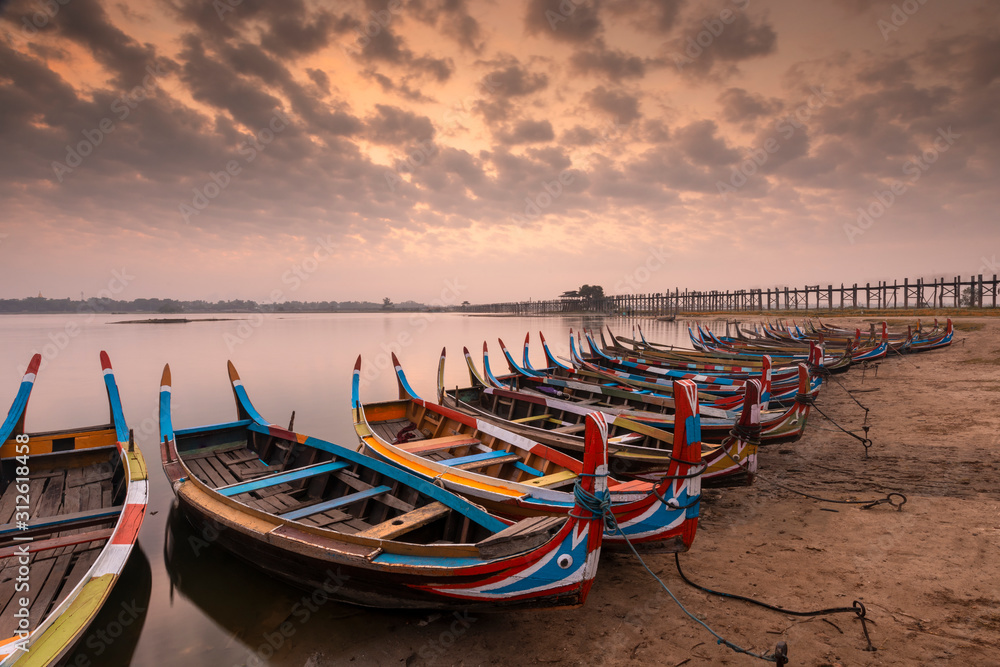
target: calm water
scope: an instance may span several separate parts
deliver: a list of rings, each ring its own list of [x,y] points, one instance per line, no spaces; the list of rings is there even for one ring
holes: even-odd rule
[[[98,353],[106,349],[114,365],[126,418],[149,465],[150,491],[148,513],[140,534],[139,547],[105,612],[96,622],[72,665],[181,665],[191,667],[233,665],[302,665],[313,643],[328,660],[346,661],[370,652],[400,620],[398,613],[363,610],[328,602],[301,624],[292,640],[279,640],[273,633],[290,615],[304,593],[262,574],[223,551],[205,545],[171,509],[173,497],[159,463],[157,416],[159,379],[165,362],[170,364],[173,378],[173,418],[176,429],[235,419],[235,408],[226,370],[226,359],[233,360],[258,410],[270,421],[284,425],[295,410],[295,430],[356,448],[349,403],[351,374],[358,353],[364,358],[362,398],[383,401],[397,395],[387,351],[396,351],[414,389],[428,399],[434,396],[437,359],[443,345],[448,350],[447,385],[469,385],[461,347],[468,346],[479,364],[483,340],[489,340],[494,373],[507,369],[495,339],[501,337],[518,358],[525,333],[532,332],[532,364],[545,366],[537,332],[543,331],[555,355],[568,356],[568,329],[609,324],[616,333],[627,334],[637,320],[650,340],[683,345],[687,333],[683,323],[663,323],[644,319],[560,317],[502,318],[438,314],[256,315],[218,315],[233,320],[182,324],[111,324],[137,316],[0,316],[0,417],[6,413],[31,354],[41,352],[45,358],[27,410],[26,427],[30,432],[105,423],[108,411]]]

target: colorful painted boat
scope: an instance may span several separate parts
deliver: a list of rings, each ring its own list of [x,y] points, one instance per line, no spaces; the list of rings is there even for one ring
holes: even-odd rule
[[[420,398],[408,382],[397,359],[393,356],[400,398],[395,401],[367,404],[361,402],[359,389],[362,358],[357,359],[352,384],[352,404],[356,431],[365,452],[440,485],[486,507],[489,511],[514,519],[543,516],[560,517],[571,511],[575,501],[571,488],[585,471],[584,465],[574,457],[501,428],[486,421]],[[675,382],[678,415],[670,469],[654,483],[637,480],[625,482],[609,476],[611,508],[622,532],[636,547],[668,551],[684,551],[691,545],[696,529],[704,465],[701,460],[700,426],[696,407],[694,383],[682,380]],[[625,538],[613,530],[605,533],[605,546],[625,549]]]
[[[532,392],[536,397],[530,401],[538,403],[538,398],[545,399],[553,407],[565,401],[590,405],[605,412],[612,427],[612,436],[616,435],[612,419],[620,417],[660,429],[673,430],[674,401],[670,396],[659,396],[648,391],[634,391],[602,383],[554,378],[548,373],[556,369],[537,370],[530,367],[527,336],[523,356],[525,366],[518,365],[501,340],[500,345],[512,374],[499,379],[503,384],[491,384],[480,376],[466,348],[465,355],[473,387],[490,387],[498,392],[506,390]],[[808,366],[798,363],[796,390],[789,408],[768,410],[760,405],[760,444],[773,444],[796,441],[802,436],[812,403],[819,392],[822,380],[811,381]],[[722,410],[709,405],[699,405],[702,439],[703,443],[718,444],[726,442],[746,407],[745,397],[739,410]],[[529,407],[524,413],[508,405],[506,411],[513,415],[510,419],[532,417]],[[539,424],[546,428],[561,428],[569,425],[550,420]],[[761,377],[765,382],[770,376],[766,355]],[[711,464],[702,479],[711,478]],[[492,412],[502,417],[497,404]],[[568,419],[573,420],[573,409],[569,407]],[[615,455],[610,453],[613,469]]]
[[[654,481],[669,471],[672,460],[674,422],[673,399],[669,413],[664,413],[662,405],[641,403],[637,394],[632,403],[611,404],[600,391],[584,394],[591,398],[577,398],[572,388],[564,385],[560,390],[544,383],[549,379],[515,376],[516,388],[488,386],[479,375],[466,348],[466,358],[474,386],[449,391],[443,385],[445,350],[441,354],[438,372],[438,403],[481,419],[523,437],[577,456],[584,451],[583,418],[592,411],[602,412],[609,426],[608,456],[611,473],[620,478],[636,478]],[[746,384],[743,409],[731,419],[708,419],[701,414],[703,486],[726,486],[752,482],[757,460],[757,446],[761,438],[760,384],[756,379]],[[709,444],[704,441],[707,424],[716,429],[717,444]],[[733,467],[733,461],[744,463]]]
[[[99,353],[112,420],[108,425],[57,431],[28,433],[24,429],[25,411],[42,358],[36,354],[30,362],[12,406],[0,430],[3,490],[0,500],[0,604],[0,665],[47,665],[61,663],[75,647],[108,598],[133,550],[147,505],[147,473],[144,458],[131,439],[108,354]]]
[[[228,372],[237,404],[237,421],[174,431],[171,414],[171,375],[167,366],[161,381],[160,404],[161,459],[181,511],[198,530],[210,530],[218,544],[270,574],[308,589],[323,589],[333,599],[369,607],[489,610],[572,606],[584,603],[596,572],[604,527],[603,518],[575,501],[568,512],[558,518],[506,522],[431,482],[342,446],[292,432],[266,421],[254,407],[232,363]],[[597,497],[606,493],[606,425],[598,414],[590,422],[587,456],[578,486]]]

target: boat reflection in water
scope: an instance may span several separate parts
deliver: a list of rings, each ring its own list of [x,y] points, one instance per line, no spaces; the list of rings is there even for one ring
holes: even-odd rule
[[[332,625],[331,621],[367,613],[363,610],[332,601],[320,591],[311,592],[298,589],[265,575],[216,544],[217,534],[210,529],[204,531],[196,530],[185,518],[176,505],[172,505],[167,519],[163,555],[171,586],[170,596],[179,594],[195,605],[240,645],[232,653],[233,658],[251,665],[284,663],[270,658],[286,653],[291,637],[300,631],[308,621],[310,625]],[[336,642],[350,642],[352,635],[348,632]],[[329,629],[331,633],[341,634],[335,629]],[[314,617],[319,623],[311,623]]]
[[[130,665],[145,622],[150,601],[152,586],[152,574],[149,560],[139,544],[133,550],[117,584],[100,611],[78,643],[75,650],[63,664],[74,667],[86,667],[97,666],[106,667]]]

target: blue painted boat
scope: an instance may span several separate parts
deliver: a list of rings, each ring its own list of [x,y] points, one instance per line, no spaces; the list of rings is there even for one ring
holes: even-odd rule
[[[160,393],[161,459],[182,511],[195,528],[215,537],[217,543],[270,574],[308,589],[323,589],[330,598],[370,607],[490,610],[574,606],[584,603],[596,573],[604,528],[603,518],[578,502],[566,517],[506,521],[430,482],[344,447],[271,424],[255,409],[232,363],[228,370],[237,406],[236,421],[175,430],[171,413],[171,377],[169,367],[164,368]],[[600,497],[606,493],[606,422],[596,414],[588,422],[590,437],[580,489]]]

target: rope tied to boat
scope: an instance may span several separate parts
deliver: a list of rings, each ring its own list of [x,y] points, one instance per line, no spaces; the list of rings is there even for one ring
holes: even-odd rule
[[[865,422],[867,423],[868,416],[870,409],[866,406],[861,403],[846,386],[834,377],[831,376],[830,380],[832,380],[843,389],[854,402],[865,411]]]
[[[770,662],[782,667],[787,664],[787,644],[779,641],[773,653],[756,653],[742,647],[726,639],[687,609],[683,605],[658,575],[649,568],[618,524],[613,512],[609,492],[605,491],[600,497],[583,489],[579,481],[574,486],[574,498],[577,503],[593,515],[603,517],[606,532],[617,532],[624,540],[645,570],[655,579],[674,602],[689,618],[703,627],[716,638],[717,644],[724,645],[736,652]],[[582,473],[582,477],[596,477],[605,475]],[[660,498],[665,504],[670,504]],[[570,516],[576,516],[571,511]]]
[[[864,446],[865,458],[869,458],[869,449],[873,443],[871,439],[867,437],[870,427],[866,424],[861,426],[865,433],[865,437],[860,436],[844,428],[821,410],[814,402],[811,407],[829,421],[841,431],[860,441],[863,446]]]
[[[737,439],[745,442],[750,445],[757,446],[761,445],[761,438],[762,428],[759,423],[748,426],[743,425],[736,421],[733,427],[730,431],[730,436]]]
[[[796,490],[783,484],[763,476],[758,473],[756,477],[761,480],[790,492],[812,499],[824,502],[839,504],[843,504],[862,505],[861,509],[870,509],[881,504],[888,504],[893,507],[898,511],[901,511],[903,506],[907,502],[907,498],[903,493],[897,492],[889,492],[885,498],[873,500],[840,500],[824,498]],[[898,501],[894,501],[894,497],[898,498]]]
[[[806,361],[805,364],[810,373],[810,375],[820,377],[828,377],[832,375],[832,372],[829,368],[822,364],[816,364]]]
[[[871,641],[867,627],[867,622],[875,623],[866,617],[867,610],[860,600],[854,600],[851,607],[840,607],[809,611],[796,611],[762,602],[752,598],[731,593],[717,591],[698,584],[689,579],[683,571],[680,564],[679,553],[675,553],[675,562],[678,573],[683,581],[689,585],[701,591],[709,594],[750,603],[770,610],[793,616],[811,617],[841,613],[853,613],[861,623],[864,636],[867,643],[866,651],[873,652],[877,650]]]

